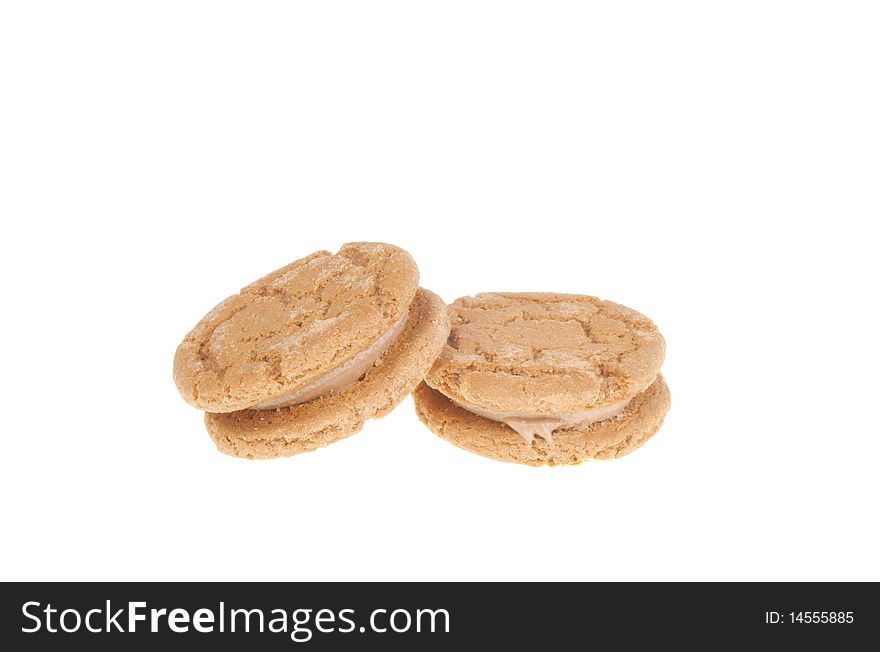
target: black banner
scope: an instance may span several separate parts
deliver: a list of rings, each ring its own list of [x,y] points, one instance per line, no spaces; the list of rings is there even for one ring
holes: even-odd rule
[[[5,583],[2,588],[0,643],[5,650],[44,650],[61,649],[120,650],[139,646],[186,651],[197,645],[240,644],[248,649],[355,649],[367,646],[393,650],[448,649],[455,645],[483,642],[520,649],[542,649],[577,640],[587,647],[595,640],[612,641],[623,649],[645,644],[646,636],[660,644],[711,649],[720,644],[828,645],[840,649],[876,638],[880,608],[876,584],[858,583],[249,583]]]

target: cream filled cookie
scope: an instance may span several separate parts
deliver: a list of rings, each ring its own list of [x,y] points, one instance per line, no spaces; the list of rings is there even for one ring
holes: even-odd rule
[[[665,355],[665,342],[652,321],[634,310],[589,296],[535,293],[493,293],[461,298],[449,306],[452,329],[443,351],[414,394],[417,412],[429,429],[458,446],[495,459],[530,464],[575,464],[587,459],[620,457],[638,447],[658,430],[671,403],[668,389],[659,372]]]
[[[219,304],[202,319],[178,347],[174,361],[174,379],[183,398],[193,406],[206,411],[206,427],[220,450],[239,457],[262,458],[289,455],[317,448],[359,431],[367,419],[383,416],[407,396],[420,381],[442,347],[449,329],[445,305],[435,294],[418,287],[418,268],[409,254],[396,246],[380,243],[356,243],[344,245],[336,254],[320,251],[265,276]]]

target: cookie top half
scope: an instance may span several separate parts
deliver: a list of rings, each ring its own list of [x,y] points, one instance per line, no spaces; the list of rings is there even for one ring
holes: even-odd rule
[[[385,243],[353,243],[344,245],[335,255],[323,250],[292,263],[256,281],[218,304],[188,333],[174,354],[174,380],[183,398],[196,408],[221,413],[245,409],[314,381],[367,348],[402,319],[417,292],[419,275],[416,263],[406,251]]]
[[[665,342],[652,321],[640,313],[619,304],[584,295],[540,293],[487,293],[459,299],[449,306],[451,333],[441,355],[427,376],[426,383],[460,404],[468,404],[492,411],[544,415],[575,412],[628,400],[651,385],[660,370],[665,353]]]

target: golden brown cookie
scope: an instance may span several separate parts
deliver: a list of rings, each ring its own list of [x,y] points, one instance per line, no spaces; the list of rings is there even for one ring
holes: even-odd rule
[[[650,387],[632,400],[620,416],[595,423],[583,429],[575,428],[554,431],[552,444],[538,437],[530,444],[505,424],[479,416],[458,406],[449,399],[423,382],[416,389],[413,396],[418,416],[431,431],[461,448],[496,460],[537,466],[546,465],[575,465],[590,459],[614,459],[625,455],[639,448],[659,430],[671,403],[669,390],[661,374]]]
[[[435,295],[418,287],[418,270],[410,255],[398,247],[381,243],[345,244],[336,255],[320,251],[272,273],[220,303],[200,321],[179,346],[174,359],[174,378],[182,397],[193,406],[206,410],[206,427],[222,452],[249,458],[277,457],[314,449],[358,431],[366,419],[383,416],[416,387],[441,349],[450,328],[444,303]]]
[[[670,404],[669,391],[659,374],[665,353],[665,342],[652,321],[634,310],[589,296],[541,293],[493,293],[461,298],[448,307],[452,327],[446,346],[414,396],[420,418],[432,431],[462,447],[498,459],[529,464],[570,464],[596,457],[617,457],[634,449],[657,431]]]
[[[354,243],[344,245],[335,255],[323,250],[294,262],[260,279],[220,303],[197,324],[178,347],[174,360],[174,379],[183,398],[193,406],[211,412],[229,412],[244,409],[283,394],[293,388],[307,384],[348,360],[377,339],[401,318],[414,298],[418,285],[418,269],[412,257],[400,248],[384,243]]]

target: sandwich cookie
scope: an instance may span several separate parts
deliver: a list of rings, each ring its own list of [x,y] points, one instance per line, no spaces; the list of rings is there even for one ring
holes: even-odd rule
[[[206,411],[205,424],[219,451],[244,458],[272,458],[310,451],[358,432],[367,419],[383,417],[415,389],[441,350],[449,332],[446,306],[438,296],[418,286],[418,269],[412,257],[402,249],[382,242],[345,244],[335,255],[322,250],[269,274],[221,302],[196,325],[179,346],[174,357],[174,380],[181,395],[190,405]]]
[[[591,458],[608,459],[620,457],[638,448],[658,431],[670,406],[670,393],[659,371],[665,355],[665,342],[652,321],[634,310],[589,296],[541,293],[489,293],[459,299],[448,307],[452,330],[441,354],[413,395],[418,416],[431,431],[461,448],[498,460],[539,466],[577,464]]]

